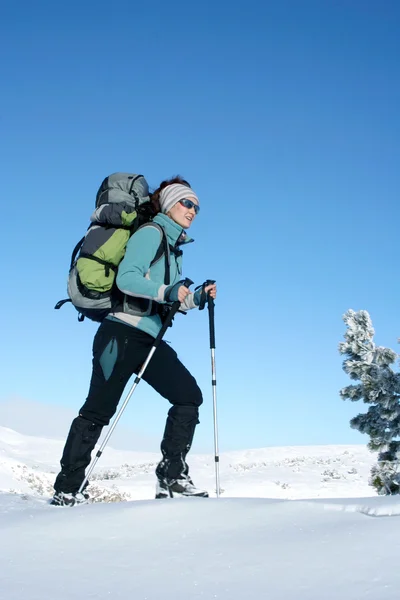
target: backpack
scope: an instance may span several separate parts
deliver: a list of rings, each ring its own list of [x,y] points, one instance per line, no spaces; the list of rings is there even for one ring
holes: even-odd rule
[[[128,241],[133,233],[141,226],[151,221],[154,215],[150,201],[148,184],[143,176],[127,173],[114,173],[104,179],[96,195],[95,210],[91,217],[91,222],[84,237],[76,245],[72,253],[67,286],[68,298],[59,301],[54,308],[58,309],[69,301],[79,313],[78,320],[83,321],[85,317],[100,323],[115,307],[123,301],[123,295],[118,289],[115,283],[118,266],[124,257]],[[158,261],[164,253],[169,262],[169,249],[164,229],[158,226],[161,230],[162,240],[151,265]],[[166,278],[169,279],[169,269],[166,269]]]

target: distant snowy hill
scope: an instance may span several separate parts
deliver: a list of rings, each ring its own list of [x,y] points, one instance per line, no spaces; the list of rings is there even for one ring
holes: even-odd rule
[[[368,484],[369,470],[375,459],[364,446],[349,446],[279,447],[222,453],[220,465],[221,485],[225,497],[256,497],[289,499],[368,496],[375,494]],[[8,428],[0,427],[0,490],[17,494],[40,495],[50,495],[63,447],[62,441],[22,435]],[[159,458],[159,454],[121,451],[106,447],[92,478],[92,493],[100,499],[150,499],[154,497],[154,470]],[[214,460],[212,455],[192,455],[190,459],[191,472],[196,484],[215,492]]]

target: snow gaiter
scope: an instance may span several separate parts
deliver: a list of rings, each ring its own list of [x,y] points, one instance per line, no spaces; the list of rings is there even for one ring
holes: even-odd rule
[[[95,423],[80,416],[73,420],[67,439],[61,461],[62,470],[57,477],[54,486],[55,492],[73,493],[77,492],[85,476],[85,470],[91,460],[91,453],[95,446],[100,436],[103,427]]]
[[[163,457],[156,470],[156,474],[158,478],[177,479],[187,476],[189,471],[189,467],[186,463],[186,457],[191,447],[196,426],[199,422],[199,411],[197,406],[189,405],[174,405],[169,411],[163,437],[161,444],[161,450]]]

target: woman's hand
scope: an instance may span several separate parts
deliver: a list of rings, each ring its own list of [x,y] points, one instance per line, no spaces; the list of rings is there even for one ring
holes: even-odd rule
[[[177,294],[177,298],[181,303],[185,300],[189,293],[191,293],[189,289],[185,286],[181,285],[178,289]]]
[[[186,286],[182,285],[181,281],[173,285],[166,288],[164,298],[166,302],[174,302],[179,301],[180,303],[184,302],[190,291]]]
[[[205,293],[210,295],[211,298],[216,299],[217,293],[217,288],[216,284],[213,284],[209,285],[204,288]]]
[[[215,299],[217,295],[217,288],[215,283],[207,285],[203,289],[203,285],[196,290],[194,294],[194,302],[196,306],[202,306],[199,308],[204,309],[204,303],[207,301],[208,293],[212,299]],[[204,295],[202,294],[204,290]]]

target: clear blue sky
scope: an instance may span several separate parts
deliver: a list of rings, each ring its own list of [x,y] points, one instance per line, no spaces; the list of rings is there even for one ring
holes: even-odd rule
[[[86,229],[98,186],[106,175],[116,171],[142,172],[154,188],[164,178],[179,173],[189,180],[201,199],[202,212],[191,230],[197,242],[184,252],[185,274],[200,283],[206,278],[218,279],[219,293],[216,310],[218,400],[221,451],[273,445],[367,443],[367,438],[349,428],[349,419],[366,407],[342,402],[338,390],[349,383],[336,348],[345,331],[341,316],[348,308],[369,310],[377,332],[376,343],[397,349],[400,326],[399,262],[400,104],[400,7],[397,1],[282,0],[275,2],[102,2],[15,2],[3,8],[0,27],[2,93],[0,118],[2,223],[1,399],[19,398],[53,407],[78,410],[86,397],[91,365],[91,343],[97,325],[89,322],[79,324],[70,305],[54,312],[54,303],[64,297],[71,250]],[[167,336],[200,383],[205,397],[194,450],[212,450],[212,404],[207,312],[178,318]],[[169,405],[143,382],[124,415],[124,425],[153,440],[156,451]]]

